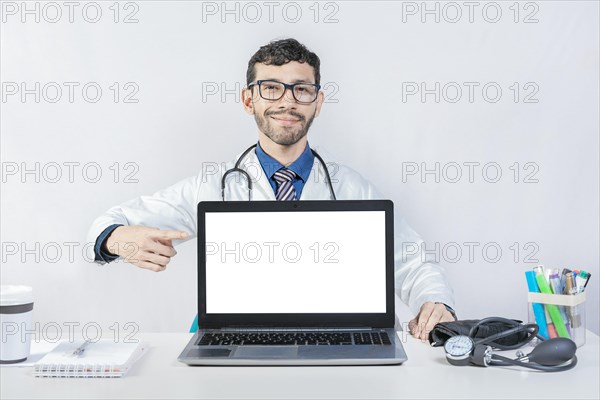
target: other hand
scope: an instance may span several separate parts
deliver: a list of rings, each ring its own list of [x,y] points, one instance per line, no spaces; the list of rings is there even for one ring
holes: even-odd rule
[[[187,238],[187,233],[182,231],[170,230],[161,230],[157,228],[153,228],[141,226],[121,226],[113,230],[106,241],[106,248],[108,252],[121,257],[136,266],[157,272],[165,270],[172,257],[177,254],[172,244],[172,240],[182,240]]]
[[[453,316],[446,308],[444,304],[436,304],[432,302],[427,302],[422,305],[418,314],[414,319],[409,322],[409,329],[411,334],[416,338],[422,340],[427,340],[430,332],[437,323],[454,321],[455,320]]]

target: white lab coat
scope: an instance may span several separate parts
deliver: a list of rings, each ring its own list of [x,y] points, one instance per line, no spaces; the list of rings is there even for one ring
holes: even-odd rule
[[[199,174],[183,180],[150,196],[142,196],[111,208],[93,222],[88,234],[88,242],[94,242],[103,230],[112,224],[141,225],[163,229],[187,231],[189,240],[196,236],[197,228],[197,204],[201,201],[221,201],[221,179],[224,172],[233,167],[235,160],[225,166],[213,164],[204,165]],[[403,243],[422,243],[420,236],[412,230],[403,217],[395,209],[395,285],[396,293],[415,315],[425,301],[438,301],[454,307],[453,293],[444,274],[444,270],[439,265],[429,262],[424,262],[421,254],[403,255]],[[355,171],[345,166],[328,164],[337,199],[381,199],[374,186]],[[253,178],[252,200],[275,200],[275,194],[253,150],[245,158],[241,165]],[[331,196],[321,163],[315,158],[311,173],[302,191],[300,200],[330,200]],[[239,173],[228,175],[225,194],[227,200],[248,200],[248,193],[246,182]],[[90,259],[94,259],[93,249],[88,246]],[[174,241],[175,246],[182,241]]]

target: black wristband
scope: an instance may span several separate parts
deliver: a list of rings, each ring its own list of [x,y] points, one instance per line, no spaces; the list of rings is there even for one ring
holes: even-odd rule
[[[435,302],[435,304],[440,304],[444,305],[448,312],[450,312],[454,319],[455,320],[457,320],[456,312],[455,312],[453,308],[452,308],[446,304],[441,302]]]

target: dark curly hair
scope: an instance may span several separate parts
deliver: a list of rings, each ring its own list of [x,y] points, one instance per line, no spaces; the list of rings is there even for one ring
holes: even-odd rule
[[[314,53],[310,51],[302,44],[292,38],[273,41],[268,44],[261,47],[251,58],[248,63],[248,67],[246,75],[248,85],[256,79],[256,72],[254,67],[256,63],[262,63],[268,65],[273,65],[280,66],[288,63],[292,61],[296,61],[302,63],[306,62],[314,68],[315,83],[320,85],[320,61],[318,56]]]

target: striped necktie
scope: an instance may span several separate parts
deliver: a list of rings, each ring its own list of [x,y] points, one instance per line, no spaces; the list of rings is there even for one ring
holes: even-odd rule
[[[296,176],[295,172],[286,168],[281,168],[280,170],[276,171],[273,175],[274,180],[277,182],[278,186],[276,193],[276,200],[283,201],[296,200],[296,191],[293,185],[292,186],[292,181]]]

